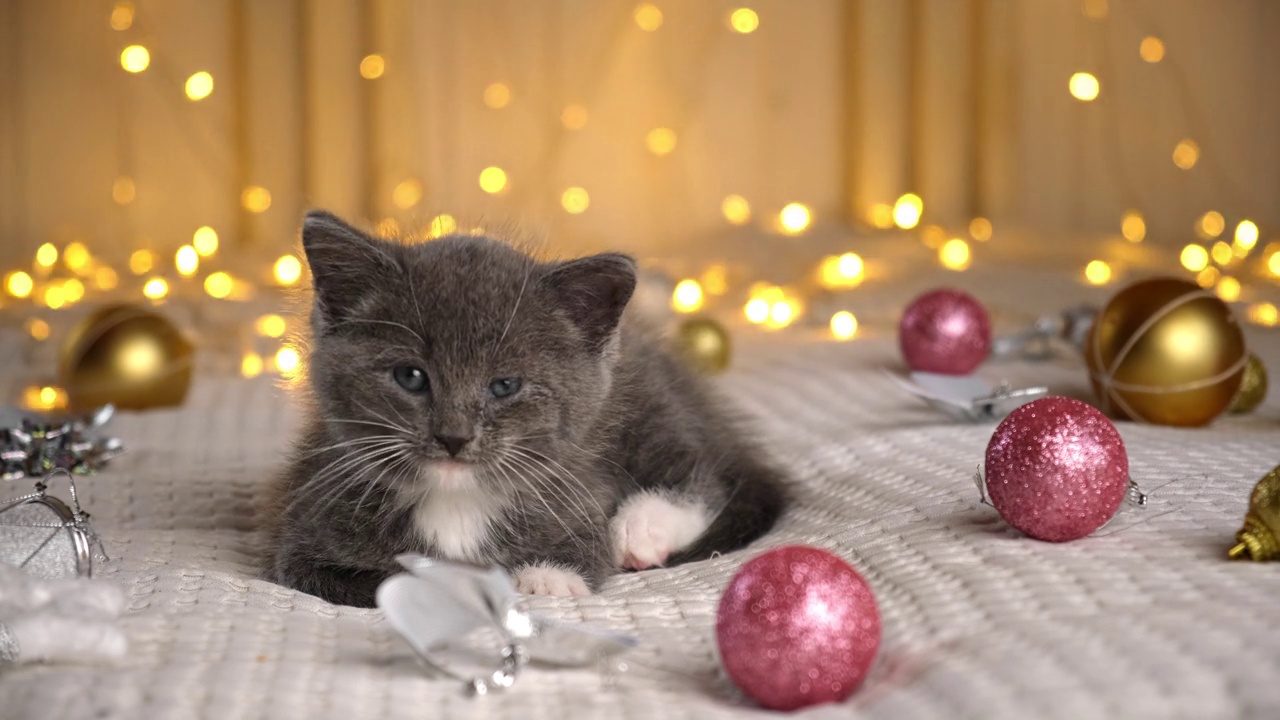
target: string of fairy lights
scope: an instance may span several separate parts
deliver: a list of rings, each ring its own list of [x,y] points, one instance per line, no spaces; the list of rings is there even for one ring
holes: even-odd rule
[[[84,242],[74,240],[60,248],[49,241],[37,247],[30,269],[15,269],[4,276],[3,289],[9,296],[55,312],[91,297],[137,298],[160,305],[179,292],[202,292],[214,300],[247,301],[262,288],[294,286],[302,278],[303,264],[294,254],[282,254],[255,279],[237,276],[218,267],[219,235],[213,226],[202,225],[167,259],[147,247],[133,250],[127,261],[127,275],[94,254]],[[770,330],[785,328],[805,318],[811,288],[836,293],[857,289],[867,279],[866,262],[853,251],[823,256],[814,269],[814,283],[803,287],[757,282],[744,289],[740,312],[748,323]],[[988,243],[996,232],[990,218],[974,216],[960,234],[926,221],[925,200],[910,191],[889,202],[874,202],[860,221],[873,230],[914,233],[935,254],[938,266],[959,273],[971,268],[974,258],[973,243]],[[1204,288],[1212,287],[1226,301],[1238,301],[1242,290],[1237,271],[1258,247],[1261,231],[1255,222],[1244,217],[1236,222],[1230,241],[1224,238],[1228,222],[1222,213],[1211,209],[1199,217],[1194,228],[1202,242],[1185,245],[1177,258]],[[734,193],[721,199],[719,211],[731,227],[753,227],[788,236],[805,235],[815,222],[812,208],[801,202],[790,202],[761,218],[746,195]],[[298,350],[283,339],[290,327],[283,316],[272,313],[255,318],[254,333],[280,342],[272,354],[246,350],[240,359],[240,374],[248,378],[269,372],[287,376],[297,372],[302,362]],[[730,293],[728,268],[715,263],[696,276],[675,281],[670,305],[677,314],[705,311],[709,299]],[[1203,138],[1186,137],[1171,148],[1171,162],[1190,173],[1215,161]],[[1067,78],[1067,92],[1083,104],[1103,98],[1107,75],[1082,69]],[[821,319],[833,340],[846,341],[859,336],[859,320],[849,309],[829,309]],[[404,177],[392,187],[391,205],[404,212],[421,206],[426,188],[418,177]],[[126,38],[117,60],[123,73],[145,73],[155,63],[150,49]],[[208,70],[192,69],[181,83],[181,92],[188,102],[199,103],[215,93],[217,82]],[[679,138],[674,128],[659,125],[637,139],[656,158],[678,152]],[[667,21],[659,4],[643,1],[631,10],[632,32],[659,33]],[[747,36],[758,31],[764,21],[754,9],[739,6],[725,12],[725,31]],[[510,107],[517,89],[507,82],[494,81],[476,90],[485,107],[498,112]],[[592,113],[587,103],[567,102],[553,120],[563,131],[578,132],[587,127]],[[588,188],[575,183],[558,192],[560,208],[571,216],[588,212],[592,203]],[[491,164],[477,171],[476,182],[485,194],[505,193],[512,183],[507,169]],[[453,214],[431,216],[413,236],[427,239],[466,231]],[[1142,38],[1136,53],[1144,63],[1172,66],[1172,57],[1156,32]],[[54,386],[35,386],[26,390],[24,404],[37,409],[57,408],[65,402],[65,394]],[[273,203],[270,189],[257,184],[242,188],[239,205],[248,213],[266,213]],[[1131,244],[1146,240],[1146,219],[1140,209],[1130,209],[1120,218],[1120,235]],[[384,78],[390,61],[384,53],[372,52],[362,57],[354,71],[368,83]],[[118,0],[112,5],[108,23],[112,30],[127,35],[134,26],[137,10],[131,1]],[[1093,258],[1080,269],[1082,282],[1104,286],[1115,278],[1110,262]],[[110,182],[111,199],[124,208],[133,203],[139,190],[133,178],[123,174]],[[1280,312],[1273,303],[1249,304],[1245,317],[1258,325],[1273,326],[1280,323]],[[1108,0],[1082,0],[1082,14],[1092,23],[1105,23],[1110,11]],[[1261,254],[1267,273],[1280,278],[1280,242],[1268,244]],[[48,321],[35,315],[26,320],[26,331],[38,342],[52,334]],[[394,217],[375,223],[378,234],[402,234]]]

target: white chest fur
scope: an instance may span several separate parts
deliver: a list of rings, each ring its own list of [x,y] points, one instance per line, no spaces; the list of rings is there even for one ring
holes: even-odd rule
[[[502,510],[501,502],[491,494],[478,487],[458,488],[446,488],[434,487],[418,501],[414,510],[414,521],[420,537],[433,545],[441,557],[452,560],[478,562],[483,560],[483,551],[489,543],[492,525]]]

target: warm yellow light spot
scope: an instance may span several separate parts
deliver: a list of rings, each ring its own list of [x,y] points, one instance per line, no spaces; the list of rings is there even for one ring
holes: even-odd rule
[[[1194,167],[1199,160],[1200,150],[1197,143],[1189,139],[1184,139],[1177,143],[1172,154],[1172,159],[1175,165],[1181,169],[1188,170]]]
[[[112,11],[110,17],[110,27],[115,30],[119,31],[123,31],[128,29],[132,26],[134,17],[134,7],[133,3],[126,0],[120,0],[113,5]]]
[[[442,214],[433,218],[429,225],[428,231],[429,237],[436,238],[454,233],[457,229],[457,224],[456,220],[453,216],[446,214]]]
[[[79,242],[71,242],[64,249],[62,253],[63,261],[67,268],[78,273],[86,269],[90,263],[91,257],[90,253],[84,244]]]
[[[297,371],[300,364],[300,357],[298,351],[291,347],[286,346],[277,351],[275,358],[275,364],[277,369],[283,374],[288,375]]]
[[[728,269],[723,265],[717,264],[709,267],[700,277],[700,281],[704,291],[708,294],[717,296],[724,295],[728,290]]]
[[[205,279],[204,284],[204,288],[207,294],[214,298],[221,299],[227,298],[231,293],[234,285],[234,281],[228,273],[220,271],[209,274]]]
[[[273,274],[276,282],[282,285],[293,285],[300,279],[302,270],[301,262],[298,258],[290,254],[286,254],[277,259],[273,266]]]
[[[1180,261],[1184,268],[1193,272],[1201,271],[1207,267],[1209,259],[1209,254],[1202,246],[1194,244],[1188,244],[1182,250],[1180,256]]]
[[[127,71],[131,73],[140,73],[146,70],[150,63],[150,55],[147,49],[140,45],[129,45],[121,53],[120,58],[121,66]]]
[[[42,341],[48,338],[50,333],[50,327],[47,322],[39,318],[31,318],[25,323],[25,327],[30,336],[37,341]]]
[[[398,222],[395,218],[387,217],[378,222],[374,229],[374,234],[379,237],[390,238],[398,237],[400,233],[400,226]]]
[[[868,209],[868,220],[871,225],[879,229],[888,229],[894,227],[894,211],[893,207],[885,203],[875,203]]]
[[[216,253],[219,245],[219,239],[216,231],[211,226],[202,226],[193,233],[192,245],[198,254],[202,257],[210,257]]]
[[[23,404],[27,409],[41,411],[64,409],[67,403],[67,395],[63,389],[49,386],[41,387],[32,386],[25,389],[23,395]]]
[[[47,268],[51,267],[57,262],[58,256],[58,249],[51,243],[43,243],[37,250],[35,257],[35,261],[37,265]]]
[[[275,338],[281,337],[286,332],[286,321],[281,315],[275,314],[268,314],[259,317],[255,323],[255,328],[258,333],[263,336]]]
[[[853,338],[857,331],[858,327],[858,322],[855,316],[851,313],[847,311],[839,311],[832,315],[830,322],[830,329],[834,338],[841,340],[847,340]]]
[[[1109,4],[1108,0],[1082,0],[1082,12],[1089,19],[1097,21],[1103,20],[1107,17],[1109,10]]]
[[[677,142],[677,138],[675,132],[669,128],[661,127],[652,130],[647,133],[645,141],[648,149],[651,153],[660,156],[664,156],[672,152],[676,146]]]
[[[1268,302],[1255,304],[1250,306],[1247,311],[1247,316],[1250,321],[1256,324],[1267,326],[1275,326],[1280,320],[1280,312],[1274,304]]]
[[[744,309],[744,313],[748,320],[754,324],[760,324],[764,322],[768,319],[770,312],[770,302],[763,298],[757,297],[749,300]]]
[[[1111,268],[1106,262],[1099,260],[1093,260],[1087,264],[1084,270],[1084,275],[1087,282],[1093,285],[1103,285],[1109,282],[1112,277],[1112,272]]]
[[[1216,267],[1208,266],[1197,273],[1196,280],[1198,285],[1203,288],[1208,288],[1212,287],[1217,283],[1220,273]]]
[[[1147,36],[1141,41],[1139,49],[1139,54],[1142,59],[1149,63],[1157,63],[1161,61],[1165,54],[1165,50],[1164,43],[1158,38],[1154,36]]]
[[[770,307],[767,322],[767,326],[771,328],[781,328],[790,324],[795,318],[797,314],[797,307],[792,301],[784,299],[773,303]]]
[[[676,284],[672,298],[672,306],[676,311],[684,313],[691,313],[701,308],[703,303],[703,290],[698,281],[693,279],[685,279]]]
[[[113,201],[120,205],[127,205],[133,202],[136,196],[136,185],[131,177],[123,176],[115,179],[112,184],[111,192]]]
[[[949,239],[948,234],[944,228],[938,225],[932,224],[924,226],[921,230],[921,239],[925,246],[931,249],[937,250]]]
[[[115,356],[115,363],[116,368],[124,378],[147,378],[154,377],[163,366],[165,356],[162,348],[155,339],[146,335],[135,335],[123,346]]]
[[[261,356],[254,352],[250,352],[243,355],[241,366],[241,373],[244,378],[253,378],[258,376],[264,371],[264,362]]]
[[[801,203],[790,203],[783,207],[779,214],[779,222],[783,232],[793,235],[800,234],[808,228],[812,219],[811,212],[807,206]]]
[[[491,109],[500,109],[505,107],[511,102],[512,94],[509,86],[504,83],[496,82],[488,85],[485,89],[483,95],[484,104]]]
[[[938,253],[939,262],[947,269],[955,271],[964,271],[971,265],[971,253],[969,245],[963,239],[954,238],[949,240],[939,248]]]
[[[1230,263],[1233,258],[1233,254],[1231,246],[1224,241],[1217,241],[1211,248],[1210,254],[1214,262],[1219,265],[1226,265]]]
[[[400,209],[409,209],[417,205],[422,199],[424,192],[423,182],[416,178],[406,178],[397,184],[392,193],[393,204]]]
[[[1135,243],[1140,242],[1145,238],[1146,230],[1146,226],[1144,218],[1142,214],[1135,210],[1131,210],[1122,215],[1121,228],[1121,232],[1124,238],[1129,241]]]
[[[104,290],[111,290],[118,286],[118,276],[115,270],[110,267],[103,266],[98,268],[94,272],[94,281],[96,288]]]
[[[969,232],[971,237],[976,241],[983,242],[990,240],[993,232],[993,227],[991,221],[984,217],[976,217],[969,223]]]
[[[270,192],[264,187],[255,185],[247,186],[242,192],[241,199],[242,207],[246,210],[253,213],[262,213],[270,208],[272,200]]]
[[[561,114],[561,123],[566,129],[573,130],[581,130],[587,124],[588,116],[587,110],[583,105],[577,104],[570,104],[565,107]]]
[[[1069,81],[1069,91],[1073,97],[1084,102],[1089,102],[1095,100],[1098,96],[1100,92],[1100,84],[1097,78],[1092,74],[1085,72],[1077,72],[1072,75]]]
[[[1231,276],[1222,276],[1219,280],[1216,287],[1216,292],[1220,299],[1226,302],[1233,302],[1239,299],[1241,291],[1241,284],[1237,279]]]
[[[129,269],[135,274],[140,275],[148,272],[154,267],[154,255],[151,251],[144,249],[134,251],[130,256],[129,261]]]
[[[856,253],[849,252],[838,256],[833,255],[825,257],[819,268],[819,278],[822,285],[830,289],[856,287],[864,280],[864,264],[862,258]]]
[[[62,291],[66,304],[72,304],[80,301],[84,296],[85,292],[85,288],[83,284],[79,279],[72,278],[65,281],[62,285]]]
[[[749,8],[737,8],[730,14],[729,21],[731,28],[738,33],[747,34],[755,31],[759,25],[759,16],[755,11]]]
[[[1280,252],[1273,252],[1268,256],[1267,263],[1269,272],[1274,275],[1280,277]]]
[[[657,6],[651,3],[646,2],[639,5],[635,8],[633,16],[636,23],[641,29],[650,32],[656,31],[662,25],[663,19],[663,14]]]
[[[923,202],[919,195],[912,193],[907,193],[898,198],[893,208],[893,219],[895,224],[902,229],[910,229],[916,227],[920,221],[923,211]]]
[[[51,285],[45,288],[43,295],[43,302],[51,309],[58,309],[64,306],[67,302],[63,288],[58,285]]]
[[[189,76],[185,83],[184,89],[185,93],[189,100],[194,101],[199,101],[208,97],[214,91],[214,80],[212,75],[206,71],[200,71]]]
[[[5,287],[8,293],[17,298],[25,298],[30,295],[34,287],[34,282],[31,276],[27,273],[23,271],[16,271],[8,274],[5,283]]]
[[[360,74],[364,79],[373,80],[379,78],[385,73],[385,59],[380,54],[371,54],[364,57],[361,61],[359,67]]]
[[[199,255],[194,247],[190,245],[183,245],[175,252],[175,267],[180,275],[187,277],[194,275],[197,271],[199,266]]]
[[[1256,224],[1249,220],[1242,220],[1237,226],[1235,232],[1234,243],[1247,250],[1251,249],[1255,246],[1259,238],[1259,230]]]
[[[586,190],[581,187],[571,187],[562,192],[561,203],[566,211],[571,214],[581,214],[589,207],[590,199]]]
[[[1220,236],[1225,229],[1225,219],[1218,211],[1208,211],[1202,215],[1197,224],[1197,231],[1203,238],[1214,238]]]
[[[168,293],[169,289],[168,284],[163,278],[154,277],[147,280],[143,287],[143,292],[144,296],[152,300],[158,300],[164,298]]]
[[[490,166],[481,171],[479,178],[479,185],[484,192],[492,194],[498,193],[507,187],[507,176],[504,170],[495,166]]]
[[[750,205],[744,197],[736,194],[732,194],[725,197],[721,204],[721,210],[724,217],[730,224],[739,226],[744,225],[750,221],[751,215]]]

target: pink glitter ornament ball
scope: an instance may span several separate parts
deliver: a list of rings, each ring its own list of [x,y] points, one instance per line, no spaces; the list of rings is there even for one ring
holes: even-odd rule
[[[766,709],[785,710],[843,700],[862,684],[876,656],[882,631],[876,600],[864,579],[843,560],[825,550],[793,545],[769,551],[746,563],[731,581],[720,601],[716,626],[718,646],[725,669],[737,687]]]
[[[900,323],[899,336],[901,351],[908,366],[915,371],[954,375],[966,375],[976,369],[988,356],[992,339],[989,318],[983,306],[973,297],[957,290],[939,289],[924,294],[916,298],[907,308]]]
[[[1113,518],[1127,492],[1129,477],[1127,453],[1116,427],[1099,411],[1087,403],[1064,397],[1050,397],[1028,403],[1011,412],[996,428],[985,454],[985,479],[988,496],[1003,519],[1032,538],[1053,542],[1063,542],[1085,537]]]

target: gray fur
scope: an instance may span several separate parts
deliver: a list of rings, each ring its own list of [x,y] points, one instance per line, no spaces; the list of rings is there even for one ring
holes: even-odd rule
[[[694,499],[720,511],[704,535],[669,561],[689,561],[740,547],[769,530],[785,502],[778,474],[758,460],[696,377],[669,355],[655,335],[624,310],[637,281],[632,259],[611,253],[567,262],[542,263],[504,243],[482,237],[456,236],[413,245],[372,238],[324,212],[311,212],[304,221],[303,242],[315,288],[307,384],[314,411],[275,490],[268,577],[336,603],[371,606],[378,583],[397,570],[392,558],[401,552],[440,553],[413,530],[412,507],[431,489],[417,473],[421,462],[448,457],[435,435],[475,435],[459,456],[478,468],[476,477],[504,508],[476,561],[517,569],[536,562],[551,562],[578,571],[593,590],[616,569],[607,522],[621,502],[639,489],[657,490]],[[392,365],[413,362],[427,370],[432,391],[423,397],[407,393],[391,378]],[[523,377],[523,389],[508,399],[495,399],[486,390],[493,377]]]

